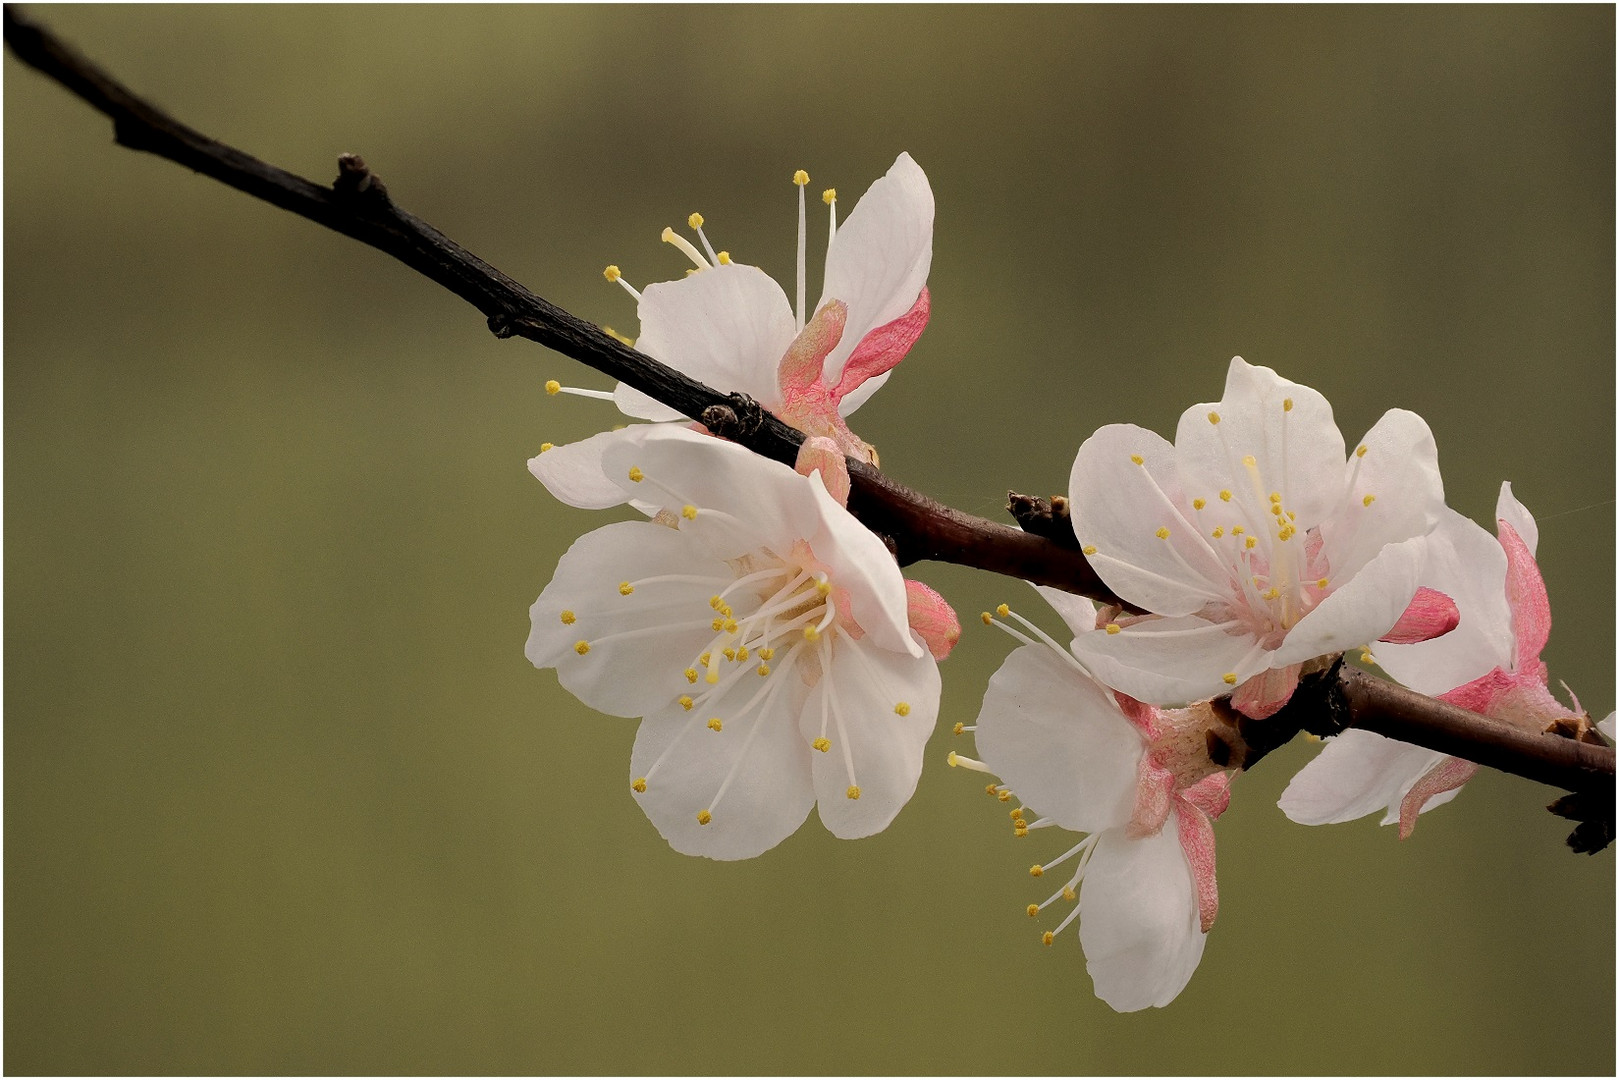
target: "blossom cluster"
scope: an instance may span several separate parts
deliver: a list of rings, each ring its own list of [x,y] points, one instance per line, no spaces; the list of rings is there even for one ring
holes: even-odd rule
[[[1056,589],[1037,588],[1067,629],[1061,642],[1007,603],[981,617],[1019,642],[989,683],[973,731],[977,756],[951,753],[948,763],[995,775],[987,790],[1009,804],[1015,836],[1055,827],[1084,836],[1028,873],[1062,881],[1028,916],[1066,905],[1045,944],[1075,924],[1097,995],[1121,1012],[1168,1004],[1188,985],[1218,911],[1213,824],[1228,806],[1242,722],[1274,716],[1307,675],[1350,653],[1417,691],[1532,731],[1587,722],[1577,701],[1566,707],[1548,690],[1549,601],[1535,561],[1535,519],[1503,483],[1494,536],[1446,507],[1434,438],[1419,415],[1393,408],[1350,448],[1322,394],[1235,357],[1220,400],[1187,408],[1171,441],[1133,424],[1106,425],[1080,444],[1067,491],[1074,534],[1086,558],[1123,605],[1104,608]],[[876,465],[877,454],[848,421],[913,347],[928,322],[934,200],[923,170],[903,153],[840,225],[832,189],[821,300],[806,308],[806,173],[798,172],[798,267],[794,302],[764,271],[712,246],[699,213],[687,218],[696,243],[666,228],[662,237],[694,264],[683,278],[634,289],[615,264],[604,273],[637,300],[640,351],[719,390],[746,393],[806,436],[794,468],[755,455],[635,390],[546,389],[612,400],[634,423],[565,446],[544,445],[528,467],[556,499],[591,510],[628,505],[645,519],[609,523],[574,542],[532,608],[527,657],[594,710],[641,719],[628,774],[632,795],[674,850],[722,860],[757,857],[797,830],[814,806],[833,835],[857,839],[884,830],[913,795],[940,709],[939,667],[962,634],[955,612],[932,588],[904,577],[888,547],[848,511],[849,459]],[[1353,729],[1333,739],[1289,784],[1280,806],[1296,822],[1325,825],[1381,812],[1408,837],[1419,814],[1453,799],[1476,765]]]

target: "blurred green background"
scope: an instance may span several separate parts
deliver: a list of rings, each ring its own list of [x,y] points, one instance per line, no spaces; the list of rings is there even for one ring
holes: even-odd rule
[[[1010,643],[969,617],[1025,586],[950,566],[919,567],[969,618],[917,798],[881,837],[839,843],[814,821],[772,853],[741,865],[684,858],[666,848],[625,790],[635,722],[589,714],[523,658],[528,607],[573,537],[612,518],[556,505],[523,468],[536,449],[618,422],[608,405],[543,395],[545,378],[604,388],[606,379],[523,341],[494,341],[473,309],[378,253],[161,160],[113,147],[105,119],[9,56],[5,61],[5,1064],[9,1072],[1613,1073],[1615,857],[1570,855],[1545,787],[1489,773],[1402,842],[1369,820],[1315,831],[1289,824],[1273,803],[1313,747],[1292,745],[1240,780],[1219,832],[1222,912],[1194,981],[1169,1009],[1117,1016],[1093,997],[1076,938],[1041,948],[1026,867],[1066,846],[1051,833],[1014,841],[1002,806],[943,760]],[[637,285],[682,271],[658,231],[700,209],[717,244],[785,278],[791,273],[795,168],[852,202],[905,149],[926,168],[937,198],[932,325],[890,385],[857,418],[894,476],[961,507],[999,517],[1005,489],[1060,492],[1077,446],[1099,424],[1130,420],[1170,434],[1182,408],[1217,397],[1232,353],[1322,390],[1351,441],[1390,406],[1419,410],[1436,431],[1451,505],[1488,523],[1502,478],[1537,515],[1556,623],[1546,660],[1598,717],[1614,707],[1614,11],[1610,8],[39,8],[32,13],[191,125],[322,182],[341,152],[362,152],[401,203],[570,312],[635,333],[633,305],[599,273],[611,260]]]

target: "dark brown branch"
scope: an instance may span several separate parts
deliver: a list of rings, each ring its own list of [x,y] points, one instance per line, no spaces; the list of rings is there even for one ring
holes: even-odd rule
[[[15,56],[70,89],[112,120],[119,144],[156,154],[367,244],[398,259],[478,308],[497,337],[523,336],[623,382],[767,457],[792,464],[803,436],[744,397],[722,393],[667,367],[542,299],[395,204],[382,183],[356,155],[340,157],[338,178],[329,188],[315,184],[193,130],[144,101],[64,43],[6,6],[3,35]],[[1290,706],[1262,725],[1242,721],[1249,765],[1301,729],[1326,734],[1357,726],[1566,789],[1596,794],[1612,807],[1614,751],[1564,738],[1526,733],[1337,665],[1300,692]],[[864,464],[852,462],[850,508],[872,530],[888,538],[901,564],[927,559],[951,562],[1065,589],[1112,605],[1121,602],[1097,576],[1071,538],[1063,508],[1014,495],[1012,510],[1026,530],[1012,528],[944,506]]]

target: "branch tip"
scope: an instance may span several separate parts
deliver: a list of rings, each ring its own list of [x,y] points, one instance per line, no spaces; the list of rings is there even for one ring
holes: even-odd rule
[[[338,177],[333,181],[332,188],[337,194],[351,196],[365,196],[378,199],[385,203],[391,202],[385,186],[379,177],[374,174],[360,155],[345,153],[338,156]]]

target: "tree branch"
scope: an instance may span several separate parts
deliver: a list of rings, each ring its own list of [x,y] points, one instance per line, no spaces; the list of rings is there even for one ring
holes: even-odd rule
[[[479,309],[496,337],[521,337],[539,343],[641,391],[764,456],[792,465],[804,436],[743,396],[719,392],[644,355],[541,298],[395,204],[380,180],[355,154],[339,158],[339,176],[329,188],[314,183],[193,130],[136,95],[82,55],[7,5],[4,10],[4,37],[15,56],[66,87],[112,120],[118,144],[164,157],[393,256]],[[1286,709],[1262,724],[1242,722],[1250,765],[1301,729],[1329,735],[1357,726],[1565,789],[1605,796],[1611,815],[1615,763],[1614,748],[1530,733],[1452,706],[1336,664],[1327,673],[1307,682]],[[1110,605],[1122,603],[1099,578],[1066,532],[1065,509],[1014,495],[1011,509],[1026,529],[1016,529],[947,507],[861,462],[850,461],[852,488],[848,507],[870,528],[889,539],[901,565],[923,560],[952,562],[1077,593]]]

